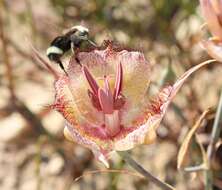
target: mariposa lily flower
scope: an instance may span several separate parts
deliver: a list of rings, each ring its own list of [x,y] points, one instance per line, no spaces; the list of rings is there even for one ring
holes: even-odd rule
[[[116,151],[123,151],[131,149],[137,145],[150,143],[153,137],[155,137],[155,132],[167,110],[170,103],[184,82],[188,77],[192,73],[204,65],[212,61],[207,61],[192,68],[185,73],[178,79],[174,85],[169,85],[164,88],[153,98],[148,98],[147,93],[150,81],[150,65],[142,53],[137,51],[115,50],[110,43],[104,50],[93,50],[89,52],[79,52],[78,57],[82,66],[76,63],[75,58],[71,58],[67,71],[68,75],[58,73],[36,52],[35,52],[38,57],[47,67],[55,77],[55,100],[53,107],[61,113],[67,122],[64,130],[65,136],[69,139],[87,147],[92,150],[96,158],[101,161],[108,167],[108,158],[111,152]]]
[[[204,17],[206,21],[208,28],[210,31],[212,35],[213,36],[206,41],[203,41],[203,44],[209,54],[214,58],[219,61],[222,61],[222,0],[200,0],[201,9]]]

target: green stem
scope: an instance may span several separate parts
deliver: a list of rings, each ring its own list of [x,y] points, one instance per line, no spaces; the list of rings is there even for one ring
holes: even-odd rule
[[[205,170],[204,174],[205,178],[205,190],[213,190],[213,180],[212,171],[210,169],[206,169],[208,170]]]
[[[212,130],[210,142],[207,151],[207,162],[208,167],[206,171],[205,172],[205,190],[212,190],[213,188],[213,175],[211,169],[210,161],[212,157],[214,151],[215,145],[219,137],[221,129],[222,117],[222,89],[221,92],[219,103],[218,105],[216,114]]]
[[[220,98],[218,108],[217,106],[217,110],[212,130],[210,143],[207,150],[208,161],[209,160],[212,158],[212,153],[213,155],[215,145],[219,137],[221,129],[222,119],[222,89],[221,91]]]
[[[175,188],[174,188],[168,184],[165,183],[160,180],[154,176],[146,170],[139,164],[133,159],[132,158],[129,153],[125,151],[126,152],[119,151],[117,152],[125,161],[126,162],[139,173],[149,180],[151,181],[159,187],[164,190],[175,190]]]
[[[202,171],[206,170],[206,169],[205,165],[202,164],[200,165],[189,167],[184,168],[184,171],[189,172],[195,172]]]

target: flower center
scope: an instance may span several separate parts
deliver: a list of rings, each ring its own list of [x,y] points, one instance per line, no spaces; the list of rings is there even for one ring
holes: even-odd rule
[[[124,106],[125,102],[125,97],[121,94],[122,88],[123,75],[123,71],[121,63],[119,63],[117,67],[117,71],[116,75],[114,91],[111,90],[109,82],[108,77],[104,76],[104,88],[99,87],[95,79],[89,71],[87,67],[83,65],[82,71],[88,82],[91,89],[89,91],[88,89],[88,94],[91,100],[92,104],[97,110],[102,112],[104,115],[104,123],[107,134],[112,137],[116,135],[120,130],[120,121],[119,110]]]

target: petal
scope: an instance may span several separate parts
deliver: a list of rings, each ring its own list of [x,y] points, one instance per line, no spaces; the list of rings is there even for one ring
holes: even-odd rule
[[[157,116],[150,117],[147,122],[147,123],[141,126],[137,129],[128,134],[127,136],[122,139],[116,141],[114,145],[114,150],[121,151],[123,151],[128,150],[133,148],[137,145],[141,144],[145,144],[143,143],[146,142],[147,136],[151,131],[152,135],[154,131],[159,124],[161,120],[161,116],[159,115],[155,115]]]
[[[222,13],[222,0],[211,0],[211,3],[213,8],[218,16]]]
[[[157,97],[158,101],[161,97],[161,103],[159,106],[160,110],[157,114],[155,109],[153,113],[151,109],[153,109],[154,108],[150,107],[134,121],[134,130],[126,135],[125,137],[122,137],[117,140],[116,141],[114,145],[114,149],[120,151],[128,150],[139,144],[148,144],[152,142],[153,138],[155,138],[155,132],[161,121],[163,116],[164,116],[165,112],[164,110],[168,107],[167,106],[170,102],[170,95],[172,91],[172,87],[170,86],[165,88],[157,95]]]
[[[93,75],[94,76],[99,77],[97,76],[104,77],[104,75],[108,75],[110,73],[114,73],[114,71],[113,66],[108,65],[106,62],[105,55],[107,51],[108,50],[94,50],[90,52],[81,52],[78,54],[78,58],[81,64],[87,67]],[[75,56],[73,56],[70,61],[68,68],[68,73],[72,76],[77,73],[80,73],[81,69],[81,68],[77,66],[78,64],[76,63]]]
[[[125,109],[123,109],[122,116],[122,122],[123,126],[130,126],[131,122],[140,110],[142,101],[145,96],[146,93],[149,86],[150,78],[150,65],[145,59],[142,53],[136,52],[128,52],[124,51],[126,52],[121,52],[119,55],[120,62],[122,63],[123,71],[123,82],[122,93],[124,96],[126,100]]]
[[[215,10],[214,9],[210,0],[200,0],[200,3],[202,11],[208,25],[209,30],[210,30],[213,36],[216,36],[220,38],[221,40],[222,38],[222,28],[219,22],[218,17]]]
[[[149,107],[144,111],[144,115],[141,116],[143,117],[138,117],[136,121],[135,122],[135,127],[136,129],[131,132],[127,134],[123,137],[116,140],[114,144],[114,149],[120,151],[124,151],[132,148],[137,145],[146,143],[147,138],[147,134],[148,136],[150,131],[153,134],[156,129],[159,125],[162,119],[165,114],[168,107],[170,103],[177,93],[180,88],[188,77],[194,72],[203,66],[213,62],[215,62],[215,60],[209,60],[207,61],[202,63],[190,69],[181,76],[176,82],[173,86],[169,86],[165,88],[158,94],[157,99],[162,104],[158,105],[160,109],[155,115],[156,110],[153,110],[155,112],[152,112],[152,111],[153,107]]]
[[[202,43],[207,52],[208,52],[210,56],[219,61],[222,62],[222,42],[221,44],[217,43],[216,44],[213,40],[209,40],[207,41],[203,41]]]
[[[101,147],[98,145],[101,143],[91,140],[93,139],[89,138],[88,137],[83,135],[78,131],[71,125],[70,125],[67,121],[66,126],[64,129],[64,135],[69,139],[67,140],[71,140],[92,150],[92,151],[97,159],[103,163],[107,168],[109,168],[108,157],[107,159],[108,155],[109,152],[105,150]]]
[[[76,125],[77,123],[81,123],[81,119],[82,119],[81,115],[76,106],[75,101],[69,88],[69,80],[66,76],[62,76],[64,77],[60,77],[56,82],[55,80],[55,85],[54,83],[56,93],[55,98],[55,102],[53,106],[56,110],[60,112],[71,124]]]
[[[123,81],[122,92],[131,105],[133,107],[139,103],[144,96],[147,90],[150,80],[150,65],[145,59],[142,53],[138,52],[134,52],[122,51],[117,54],[116,60],[117,59],[119,64],[120,63],[121,63],[123,70]]]

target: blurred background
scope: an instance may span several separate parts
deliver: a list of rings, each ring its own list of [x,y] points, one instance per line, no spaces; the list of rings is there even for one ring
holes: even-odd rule
[[[101,44],[105,39],[113,40],[125,46],[142,51],[153,67],[151,89],[152,94],[165,85],[173,82],[189,68],[210,58],[200,45],[201,38],[207,35],[205,31],[201,31],[201,26],[204,22],[201,16],[198,0],[135,0],[38,0],[0,0],[0,11],[0,126],[0,190],[44,190],[48,189],[65,190],[90,190],[94,189],[103,190],[141,190],[150,189],[154,190],[159,189],[144,179],[128,174],[101,172],[94,174],[85,173],[88,171],[105,169],[103,165],[95,160],[91,152],[87,149],[76,144],[71,143],[64,139],[63,132],[64,121],[60,114],[48,108],[54,99],[53,78],[35,59],[29,46],[29,40],[45,57],[45,52],[51,41],[65,29],[83,22],[90,30],[90,36],[97,44]],[[212,126],[215,116],[215,111],[218,104],[220,90],[222,86],[221,74],[222,68],[220,64],[212,64],[195,73],[185,84],[171,105],[158,131],[158,139],[151,145],[137,147],[131,151],[133,157],[152,173],[180,190],[199,190],[204,189],[204,172],[192,173],[177,169],[177,157],[180,146],[185,136],[205,109],[211,108],[211,113],[206,116],[197,132],[200,143],[206,148],[209,143]],[[214,189],[222,189],[222,143],[221,134],[216,146],[217,148],[212,160],[212,168]],[[194,137],[190,143],[188,153],[183,167],[199,165],[203,160],[199,146]],[[119,156],[114,154],[110,160],[112,169],[132,169],[123,162]],[[64,63],[68,62],[69,54],[63,59]],[[74,180],[83,174],[83,176],[79,181]],[[59,69],[55,64],[55,68]]]

